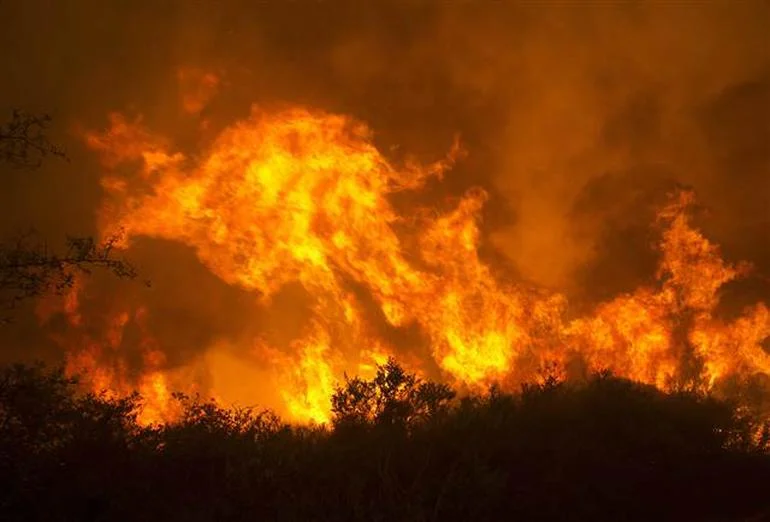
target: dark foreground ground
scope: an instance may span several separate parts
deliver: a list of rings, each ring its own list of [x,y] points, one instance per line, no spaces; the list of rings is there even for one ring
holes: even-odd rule
[[[224,410],[202,401],[179,396],[181,422],[163,427],[141,428],[134,422],[138,398],[113,401],[93,396],[77,396],[75,383],[41,367],[10,367],[0,371],[0,521],[268,521],[359,520],[363,521],[606,520],[687,521],[770,520],[770,464],[760,426],[729,405],[694,393],[667,394],[626,381],[601,375],[579,385],[549,382],[509,396],[493,390],[487,395],[457,400],[447,386],[418,381],[391,362],[371,381],[352,380],[334,396],[334,424],[328,428],[299,428],[287,426],[270,413]]]

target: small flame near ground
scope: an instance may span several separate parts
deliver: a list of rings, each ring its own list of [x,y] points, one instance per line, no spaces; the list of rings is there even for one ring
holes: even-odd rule
[[[394,166],[373,144],[370,128],[350,117],[297,107],[271,111],[255,106],[247,117],[223,129],[194,159],[173,148],[172,141],[149,130],[141,120],[112,113],[107,130],[85,134],[85,143],[101,157],[105,197],[97,218],[103,238],[122,232],[124,249],[137,237],[159,238],[191,246],[201,263],[224,282],[252,293],[265,307],[286,284],[301,284],[312,300],[309,326],[283,347],[272,346],[262,338],[253,338],[246,351],[259,363],[282,399],[284,413],[295,422],[328,422],[331,395],[345,374],[369,375],[392,354],[404,361],[404,350],[372,327],[371,314],[351,286],[365,288],[390,329],[418,328],[428,345],[429,361],[407,355],[410,369],[419,372],[430,363],[438,366],[446,380],[467,390],[481,390],[495,382],[511,388],[527,380],[537,380],[545,367],[601,370],[666,389],[689,386],[715,391],[724,381],[747,380],[770,373],[770,358],[761,345],[770,335],[770,312],[761,302],[729,322],[714,316],[722,286],[749,273],[749,265],[724,262],[718,249],[691,224],[692,192],[676,192],[658,214],[660,260],[655,283],[598,305],[590,315],[568,320],[566,297],[505,281],[479,256],[481,211],[489,195],[481,187],[468,191],[448,213],[418,208],[410,215],[399,214],[389,200],[395,192],[419,191],[441,179],[463,152],[456,143],[443,160],[426,166],[410,160]],[[146,326],[147,309],[116,306],[102,331],[94,332],[81,306],[89,283],[81,279],[61,303],[71,328],[59,341],[67,348],[69,372],[86,375],[90,387],[118,395],[138,390],[144,398],[143,423],[164,422],[175,418],[171,390],[196,391],[195,366],[170,368],[165,352]],[[197,114],[220,87],[218,76],[186,69],[178,74],[185,91],[181,110]],[[129,322],[141,330],[141,369],[132,373],[121,349],[121,335]],[[217,385],[203,391],[217,396]]]

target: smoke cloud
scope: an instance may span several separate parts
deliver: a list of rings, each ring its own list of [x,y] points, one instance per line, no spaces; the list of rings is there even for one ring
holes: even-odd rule
[[[5,76],[0,91],[3,106],[50,113],[55,118],[51,137],[67,147],[72,163],[47,162],[38,172],[4,172],[0,228],[6,235],[34,224],[52,242],[66,234],[92,234],[101,197],[98,160],[83,145],[76,129],[105,127],[108,112],[140,113],[149,127],[173,136],[184,152],[194,155],[204,118],[214,130],[248,114],[250,105],[299,104],[353,116],[374,129],[376,145],[395,161],[406,155],[428,162],[444,156],[457,133],[469,155],[426,194],[398,194],[394,206],[439,202],[479,185],[492,193],[484,215],[482,253],[519,279],[566,293],[575,304],[592,303],[628,290],[653,276],[657,255],[651,250],[653,213],[667,192],[682,184],[694,188],[707,212],[700,219],[706,234],[722,245],[726,258],[753,261],[759,274],[770,274],[770,4],[763,2],[569,4],[558,2],[282,2],[224,1],[114,2],[29,0],[3,3],[0,10],[6,23],[0,50]],[[222,338],[235,347],[240,339],[265,328],[293,330],[303,325],[302,290],[289,288],[277,296],[269,313],[258,306],[254,296],[223,284],[197,262],[192,252],[177,245],[146,239],[129,252],[155,285],[148,295],[156,336],[180,362]],[[35,315],[26,310],[3,334],[9,347],[25,339],[27,354],[55,354],[47,335],[34,330]],[[180,117],[180,70],[213,72],[220,79]],[[737,291],[741,304],[760,297],[767,288],[755,285]],[[112,295],[141,291],[105,281],[103,287]],[[4,357],[18,357],[18,350],[7,348]]]

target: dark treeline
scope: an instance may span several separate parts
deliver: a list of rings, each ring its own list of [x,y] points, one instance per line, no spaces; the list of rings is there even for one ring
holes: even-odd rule
[[[331,427],[292,427],[267,411],[223,409],[200,399],[177,396],[182,412],[179,423],[142,429],[135,421],[140,397],[115,400],[77,393],[77,382],[43,366],[11,366],[0,372],[0,521],[296,521],[329,520],[395,521],[574,520],[764,520],[769,514],[770,463],[766,439],[752,422],[728,404],[693,393],[666,394],[651,388],[602,374],[577,385],[550,380],[509,395],[492,388],[488,394],[458,399],[446,385],[419,381],[390,360],[371,381],[352,379],[339,389],[333,399],[334,417]]]

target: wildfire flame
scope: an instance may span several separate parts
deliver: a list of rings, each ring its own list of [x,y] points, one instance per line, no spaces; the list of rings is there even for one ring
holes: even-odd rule
[[[770,335],[770,314],[765,304],[758,304],[730,323],[715,316],[720,287],[748,272],[748,266],[725,263],[718,249],[690,224],[691,192],[678,193],[659,213],[660,257],[656,283],[598,305],[590,315],[568,320],[566,297],[504,280],[480,256],[480,213],[489,195],[479,187],[463,195],[451,211],[399,214],[390,199],[398,191],[418,191],[442,178],[462,152],[456,145],[444,160],[430,165],[394,165],[373,145],[371,130],[353,118],[300,108],[267,111],[256,106],[248,117],[222,130],[195,159],[173,149],[172,142],[146,129],[142,121],[113,113],[108,130],[85,135],[86,145],[99,153],[106,173],[101,181],[106,195],[99,213],[99,228],[105,239],[122,230],[124,249],[138,236],[177,241],[194,249],[201,263],[224,282],[254,293],[264,307],[288,284],[301,284],[311,301],[309,326],[284,347],[274,347],[255,337],[250,350],[268,369],[284,403],[284,410],[293,421],[328,421],[332,389],[345,372],[368,373],[389,355],[403,350],[373,326],[375,313],[392,329],[418,328],[433,360],[411,362],[418,371],[435,363],[448,381],[471,389],[497,382],[513,385],[536,377],[548,362],[564,367],[577,360],[588,370],[603,369],[666,389],[693,382],[711,389],[727,378],[770,374],[770,358],[761,345]],[[169,389],[193,386],[178,369],[172,370],[149,329],[143,329],[142,372],[130,377],[120,350],[122,330],[128,322],[143,324],[145,309],[116,311],[101,338],[62,339],[69,349],[69,370],[90,375],[93,387],[119,393],[138,388],[146,400],[144,422],[159,422],[173,417]],[[74,331],[88,322],[79,305],[85,283],[75,286],[64,307]],[[354,288],[364,288],[377,310],[368,309]],[[201,96],[207,98],[218,82],[207,76]],[[184,102],[187,112],[200,109],[191,99]]]

